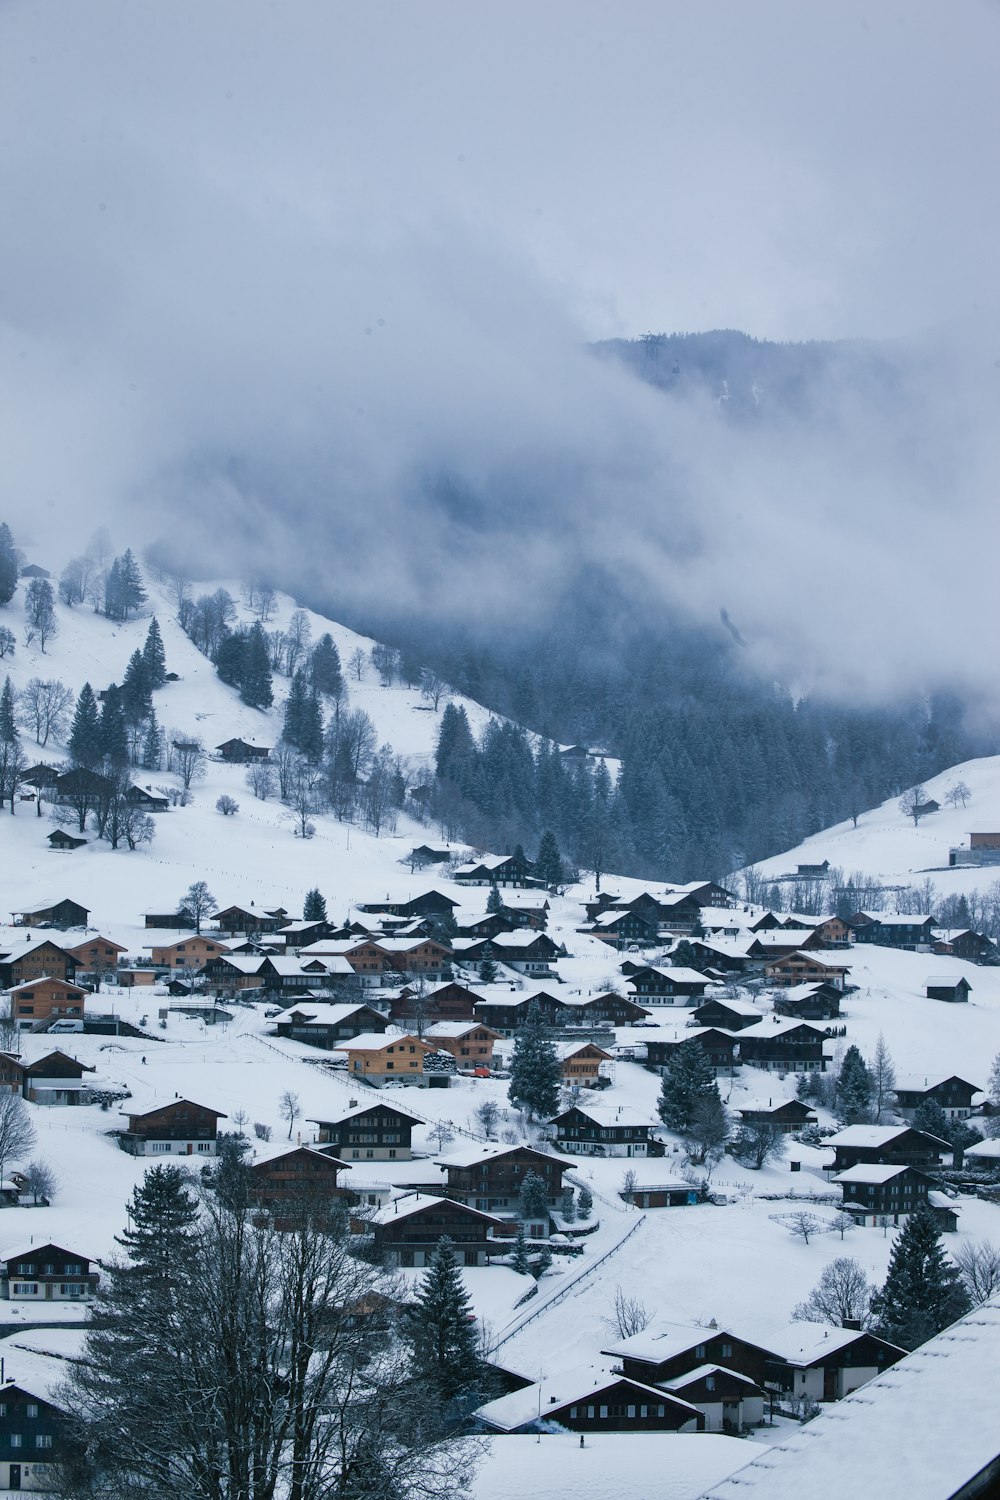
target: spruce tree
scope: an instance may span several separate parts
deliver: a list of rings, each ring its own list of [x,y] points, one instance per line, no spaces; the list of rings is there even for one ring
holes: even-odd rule
[[[268,709],[273,703],[272,677],[265,633],[257,620],[246,635],[240,693],[241,699],[250,706],[262,709]]]
[[[531,1002],[524,1023],[516,1029],[511,1061],[510,1100],[516,1107],[524,1109],[530,1118],[547,1118],[555,1114],[558,1104],[561,1075],[560,1063],[554,1046],[547,1036],[538,1006]]]
[[[497,965],[493,958],[488,955],[481,960],[479,967],[479,978],[481,983],[485,985],[492,984],[496,982],[498,975],[498,970]]]
[[[876,1333],[905,1348],[914,1349],[970,1310],[970,1303],[957,1268],[946,1256],[941,1246],[939,1232],[932,1209],[924,1202],[912,1213],[894,1241],[885,1283],[872,1299],[872,1309],[876,1322]]]
[[[579,1190],[577,1208],[578,1218],[582,1221],[588,1220],[593,1210],[593,1197],[591,1191],[585,1183]]]
[[[128,752],[127,729],[121,689],[113,682],[106,691],[100,713],[99,730],[101,757],[112,765],[122,767],[128,764]]]
[[[15,699],[11,679],[9,675],[5,679],[3,688],[0,692],[0,743],[13,744],[18,738],[15,708]]]
[[[102,753],[100,715],[96,698],[90,683],[85,682],[79,694],[68,743],[71,760],[75,766],[91,769],[99,762]]]
[[[320,694],[336,698],[342,694],[344,686],[341,661],[337,647],[329,633],[325,633],[312,649],[309,661],[309,673],[313,689]]]
[[[696,1107],[702,1101],[718,1090],[714,1071],[705,1050],[696,1039],[691,1038],[681,1043],[674,1051],[663,1075],[657,1110],[660,1119],[670,1129],[682,1133],[688,1130],[694,1120]]]
[[[239,688],[243,680],[246,657],[247,633],[244,629],[223,634],[216,647],[213,658],[220,681],[230,686]]]
[[[19,560],[12,534],[7,523],[0,523],[0,606],[8,604],[16,591],[19,575]]]
[[[307,922],[315,922],[326,921],[327,915],[327,909],[325,899],[318,888],[312,888],[306,894],[303,905],[303,920]]]
[[[520,1195],[519,1212],[522,1220],[548,1219],[548,1200],[544,1181],[541,1176],[532,1169],[528,1169],[520,1184]]]
[[[284,710],[282,738],[295,749],[301,750],[306,706],[308,699],[308,688],[305,672],[300,669],[293,674]]]
[[[129,659],[121,687],[122,705],[127,723],[137,724],[148,718],[152,708],[151,691],[145,662],[142,654],[137,648]]]
[[[151,693],[165,685],[167,676],[165,650],[158,622],[155,615],[151,620],[142,654],[148,689]]]
[[[483,1369],[478,1354],[471,1300],[463,1282],[451,1241],[444,1236],[439,1242],[406,1317],[404,1331],[412,1352],[413,1374],[422,1395],[439,1415],[456,1397],[478,1390]]]
[[[522,1275],[530,1274],[531,1269],[523,1226],[520,1222],[518,1225],[514,1251],[511,1253],[510,1268]]]
[[[490,891],[487,899],[486,908],[487,914],[496,914],[501,912],[503,904],[498,887],[494,884],[491,884]]]
[[[150,710],[143,744],[141,760],[142,768],[146,770],[159,770],[162,764],[164,749],[164,738],[154,710]]]
[[[535,862],[535,873],[538,879],[542,881],[547,888],[554,889],[562,883],[564,878],[564,870],[561,855],[553,832],[549,830],[542,835],[539,845],[537,858]]]
[[[852,1044],[845,1053],[837,1083],[836,1102],[838,1118],[846,1124],[864,1123],[870,1120],[873,1090],[871,1075],[857,1046]]]

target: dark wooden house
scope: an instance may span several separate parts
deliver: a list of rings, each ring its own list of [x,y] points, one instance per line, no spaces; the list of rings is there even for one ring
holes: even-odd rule
[[[216,746],[220,759],[228,763],[243,764],[250,762],[268,760],[271,748],[256,745],[240,738],[234,737]]]
[[[610,1106],[576,1104],[549,1120],[556,1129],[556,1144],[558,1149],[568,1155],[584,1155],[606,1157],[644,1157],[649,1153],[650,1138],[656,1122],[628,1105]]]
[[[99,1282],[99,1275],[89,1259],[76,1252],[45,1241],[38,1244],[7,1251],[0,1258],[0,1295],[10,1300],[29,1301],[85,1301],[90,1299]]]
[[[744,1063],[764,1070],[783,1072],[824,1072],[827,1064],[824,1054],[825,1032],[814,1025],[791,1018],[784,1020],[773,1017],[739,1033],[738,1038],[741,1058]]]
[[[301,1001],[274,1018],[275,1031],[280,1036],[326,1050],[333,1050],[347,1040],[366,1032],[385,1032],[389,1021],[385,1014],[368,1005],[351,1003],[335,1004]]]
[[[830,1171],[840,1173],[859,1163],[915,1166],[928,1168],[940,1166],[943,1154],[950,1154],[952,1148],[948,1141],[908,1126],[851,1125],[828,1138],[825,1144],[833,1148],[836,1157]]]
[[[927,998],[954,1003],[967,1003],[972,987],[969,982],[963,977],[956,978],[936,978],[928,981],[926,987]]]
[[[676,1049],[688,1041],[696,1041],[705,1051],[711,1066],[718,1072],[731,1074],[740,1064],[740,1045],[739,1036],[718,1028],[695,1028],[672,1039],[651,1038],[647,1042],[647,1065],[651,1070],[664,1073]]]
[[[797,1098],[757,1100],[737,1107],[742,1124],[747,1126],[762,1125],[773,1125],[784,1134],[796,1133],[808,1125],[815,1125],[819,1119],[815,1110]]]
[[[558,1209],[562,1200],[563,1176],[570,1163],[556,1156],[538,1151],[528,1145],[470,1144],[439,1158],[439,1165],[444,1173],[443,1190],[449,1197],[487,1213],[493,1212],[506,1216],[519,1214],[521,1185],[528,1172],[532,1171],[541,1178],[545,1186],[547,1201],[551,1209]]]
[[[331,1154],[309,1146],[299,1145],[263,1160],[254,1162],[250,1167],[250,1191],[256,1205],[269,1210],[283,1220],[287,1214],[294,1214],[296,1207],[319,1203],[329,1206],[338,1198],[347,1206],[356,1201],[356,1195],[339,1183],[339,1173],[349,1170],[348,1164]]]
[[[676,1394],[619,1376],[590,1387],[566,1390],[565,1381],[559,1386],[559,1395],[551,1382],[529,1387],[486,1404],[478,1409],[475,1416],[485,1431],[510,1434],[541,1431],[546,1424],[556,1423],[562,1429],[583,1433],[628,1432],[696,1432],[704,1429],[705,1421],[699,1409]]]
[[[883,1219],[895,1225],[927,1200],[931,1180],[913,1166],[858,1163],[840,1174],[834,1180],[841,1188],[843,1195],[843,1208],[851,1213],[859,1223],[868,1224]]]
[[[356,1222],[356,1229],[372,1237],[374,1251],[390,1266],[419,1268],[428,1265],[443,1236],[448,1238],[460,1263],[470,1267],[487,1265],[490,1257],[505,1253],[512,1247],[510,1229],[500,1218],[459,1201],[422,1193],[413,1193],[398,1197]]]
[[[351,1162],[362,1160],[409,1160],[412,1154],[411,1143],[413,1127],[421,1122],[418,1117],[398,1105],[379,1102],[367,1103],[354,1105],[335,1119],[314,1120],[318,1134],[317,1145],[330,1148],[343,1160]]]
[[[71,852],[87,844],[88,839],[80,837],[75,837],[62,828],[57,828],[47,836],[50,845],[50,849],[56,852]]]
[[[168,1104],[140,1114],[127,1113],[128,1129],[118,1138],[121,1148],[132,1155],[158,1155],[171,1154],[208,1156],[216,1154],[218,1121],[227,1117],[223,1113],[184,1099],[178,1099]]]
[[[939,1105],[949,1119],[963,1119],[971,1115],[973,1097],[983,1091],[982,1086],[971,1082],[957,1075],[939,1075],[909,1076],[901,1075],[897,1077],[896,1090],[897,1107],[900,1113],[909,1118],[923,1102],[930,1100]]]
[[[14,912],[15,924],[26,927],[44,925],[61,928],[84,927],[88,925],[89,909],[69,897],[40,903],[28,909]]]

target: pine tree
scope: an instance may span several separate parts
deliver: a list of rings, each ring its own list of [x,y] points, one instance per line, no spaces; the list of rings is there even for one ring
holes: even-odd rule
[[[553,1115],[558,1107],[561,1072],[559,1060],[554,1046],[547,1036],[537,1004],[531,1003],[524,1023],[515,1030],[511,1063],[510,1100],[516,1107],[523,1108],[530,1118],[547,1118]]]
[[[487,914],[496,914],[502,911],[503,904],[497,884],[491,884],[490,891],[487,899],[486,910]]]
[[[85,682],[79,694],[68,744],[71,760],[75,766],[91,769],[99,762],[102,753],[100,715],[96,698],[89,682]]]
[[[165,650],[158,622],[155,616],[151,619],[142,653],[148,690],[152,692],[164,686],[167,678]]]
[[[15,699],[11,679],[9,675],[5,678],[3,689],[0,693],[0,743],[11,744],[15,743],[18,737],[15,708]]]
[[[528,1169],[520,1184],[520,1195],[519,1212],[522,1220],[548,1220],[548,1202],[545,1184],[541,1176],[532,1169]]]
[[[481,983],[485,985],[492,984],[496,982],[498,975],[498,969],[496,963],[491,956],[486,956],[480,961],[479,968],[479,978]]]
[[[663,1075],[657,1110],[659,1117],[669,1129],[683,1133],[693,1124],[697,1104],[718,1090],[714,1072],[704,1047],[695,1039],[691,1038],[681,1043],[674,1051]]]
[[[246,660],[247,632],[243,629],[223,634],[216,647],[213,658],[220,681],[230,686],[239,688],[243,680]]]
[[[561,856],[554,834],[550,829],[542,835],[539,845],[537,858],[535,862],[535,875],[551,890],[559,886],[564,880],[564,870]]]
[[[327,915],[327,909],[325,899],[318,888],[312,888],[306,893],[303,906],[303,920],[307,922],[317,922],[326,921]]]
[[[325,633],[312,649],[309,661],[309,673],[313,690],[322,695],[338,698],[343,694],[344,685],[341,661],[337,647],[329,633]]]
[[[8,604],[16,591],[19,575],[19,560],[12,534],[7,523],[0,523],[0,606]]]
[[[115,766],[125,766],[128,762],[127,728],[122,699],[121,689],[113,682],[106,691],[100,713],[99,730],[101,757]]]
[[[872,1100],[872,1078],[857,1045],[852,1044],[845,1053],[837,1082],[836,1099],[838,1117],[846,1124],[865,1123],[870,1119]]]
[[[129,659],[121,687],[122,705],[127,724],[137,724],[148,718],[152,708],[151,690],[143,654],[137,648]]]
[[[148,719],[142,750],[141,760],[142,768],[146,770],[159,770],[162,765],[164,750],[164,737],[159,725],[155,711],[151,709]]]
[[[577,1209],[578,1217],[581,1221],[585,1221],[589,1219],[593,1209],[593,1197],[591,1191],[585,1183],[579,1189]]]
[[[523,1226],[520,1222],[518,1225],[514,1251],[512,1252],[510,1263],[512,1269],[522,1275],[530,1274],[531,1269]]]
[[[266,638],[261,624],[257,620],[247,634],[240,691],[241,699],[250,706],[262,709],[268,709],[273,703],[272,679]]]
[[[907,1349],[915,1348],[969,1311],[970,1303],[958,1270],[945,1255],[940,1243],[940,1235],[932,1209],[924,1202],[911,1215],[893,1243],[886,1281],[871,1302],[879,1335]]]
[[[304,724],[304,719],[309,693],[305,672],[300,669],[293,674],[284,711],[282,738],[296,749],[301,750]]]
[[[477,1390],[482,1376],[471,1300],[465,1288],[451,1242],[446,1236],[439,1241],[407,1315],[404,1330],[412,1352],[414,1376],[422,1392],[439,1414],[457,1397]]]

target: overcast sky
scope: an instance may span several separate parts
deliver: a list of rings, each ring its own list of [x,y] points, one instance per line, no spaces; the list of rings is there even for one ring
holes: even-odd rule
[[[532,558],[541,572],[588,551],[596,518],[615,514],[620,565],[713,619],[725,605],[749,636],[773,623],[786,643],[801,622],[747,584],[761,535],[790,580],[819,545],[830,560],[832,514],[874,515],[906,587],[891,588],[881,554],[866,561],[890,595],[856,640],[880,639],[892,664],[937,651],[943,626],[912,605],[912,583],[941,584],[912,526],[943,492],[920,484],[909,443],[898,485],[876,413],[855,410],[835,452],[729,452],[702,411],[681,422],[632,380],[580,354],[586,338],[734,326],[768,339],[940,336],[951,349],[940,430],[927,432],[935,392],[916,391],[911,423],[946,482],[950,511],[977,535],[995,535],[996,284],[1000,253],[1000,8],[978,0],[354,0],[0,0],[0,363],[6,431],[0,507],[26,539],[76,529],[125,505],[137,529],[236,519],[270,548],[334,533],[345,556],[380,525],[387,575],[402,597],[421,597],[409,543],[427,518],[413,499],[415,479],[443,471],[508,503],[519,526],[538,522],[541,480],[552,526],[533,525]],[[458,515],[435,562],[442,573],[466,542],[472,598],[504,600],[524,577],[483,570]],[[967,587],[954,631],[993,628],[988,604]]]

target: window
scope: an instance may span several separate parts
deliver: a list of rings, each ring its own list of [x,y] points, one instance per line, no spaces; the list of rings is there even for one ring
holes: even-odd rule
[[[9,1436],[9,1443],[12,1448],[20,1448],[23,1444],[23,1438],[21,1434],[15,1433],[11,1433]]]
[[[13,1288],[15,1296],[32,1296],[37,1294],[38,1287],[36,1283],[15,1283]]]
[[[35,1436],[35,1445],[36,1449],[51,1449],[52,1445],[52,1436],[45,1434],[39,1434]]]
[[[702,1344],[696,1345],[695,1354],[695,1358],[702,1360],[706,1357],[706,1345]]]
[[[720,1347],[722,1357],[732,1357],[733,1353],[733,1345],[727,1342],[723,1342]]]
[[[716,1387],[716,1379],[714,1375],[707,1375],[705,1383],[707,1391],[714,1391]]]
[[[39,1409],[38,1405],[35,1403],[28,1403],[25,1408],[26,1417],[33,1419],[38,1417]]]
[[[600,1409],[600,1417],[603,1419],[607,1419],[608,1415],[608,1406],[605,1404],[601,1404]]]
[[[77,1283],[64,1283],[60,1285],[60,1295],[64,1297],[78,1297],[84,1294],[85,1288],[81,1285]]]

